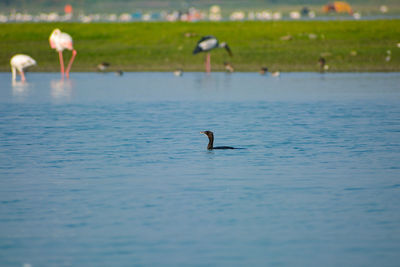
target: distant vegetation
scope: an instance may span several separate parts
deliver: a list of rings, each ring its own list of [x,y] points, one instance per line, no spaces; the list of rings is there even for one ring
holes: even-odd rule
[[[190,7],[194,7],[204,10],[208,10],[211,5],[220,5],[223,10],[230,11],[238,9],[266,9],[271,8],[275,9],[288,8],[291,6],[296,9],[300,6],[313,6],[319,10],[321,6],[334,1],[328,0],[254,0],[250,1],[236,0],[220,0],[216,1],[208,0],[84,0],[73,0],[69,1],[49,0],[2,0],[0,3],[0,13],[8,12],[14,10],[21,12],[50,12],[48,11],[63,12],[64,4],[71,4],[77,12],[83,12],[88,13],[92,12],[103,13],[118,12],[135,12],[139,10],[154,11],[164,10],[168,11],[175,10],[184,10]],[[364,10],[368,10],[372,7],[376,9],[381,5],[388,5],[391,10],[399,10],[400,4],[399,0],[350,0],[350,4]]]
[[[170,23],[164,22],[142,23],[100,23],[86,24],[74,23],[54,24],[48,23],[0,24],[0,71],[9,71],[9,60],[15,53],[26,53],[37,60],[38,64],[32,71],[59,71],[57,53],[49,47],[48,38],[52,30],[57,27],[71,35],[78,53],[72,71],[96,71],[96,65],[105,61],[111,63],[111,70],[121,69],[125,71],[172,71],[181,67],[184,71],[204,71],[204,54],[192,55],[192,51],[201,36],[211,34],[230,45],[234,55],[231,59],[224,50],[220,49],[212,52],[212,70],[224,70],[223,61],[229,61],[237,71],[257,71],[264,65],[271,70],[292,71],[319,71],[318,60],[322,55],[325,59],[330,71],[400,71],[400,50],[397,46],[400,41],[400,20],[377,20],[375,21],[335,21],[317,22],[295,21],[265,22],[226,22]],[[66,61],[71,56],[70,51],[65,51]]]

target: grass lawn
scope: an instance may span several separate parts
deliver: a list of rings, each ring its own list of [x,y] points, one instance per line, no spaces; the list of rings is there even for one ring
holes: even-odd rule
[[[83,24],[79,23],[24,23],[0,24],[0,71],[10,71],[9,60],[16,52],[31,55],[39,64],[31,71],[59,71],[58,54],[49,47],[48,38],[53,28],[59,28],[73,36],[75,49],[79,52],[71,71],[96,71],[96,65],[104,61],[111,63],[111,68],[127,71],[171,71],[179,67],[186,71],[204,71],[204,54],[192,55],[192,51],[201,35],[213,35],[229,44],[234,54],[232,58],[222,49],[212,51],[212,67],[214,71],[223,70],[223,61],[229,61],[237,71],[257,71],[264,65],[271,70],[292,71],[318,71],[318,59],[323,54],[331,71],[400,71],[400,50],[397,46],[400,41],[400,20],[375,20],[373,21],[290,21],[268,22],[209,22],[187,23],[182,22],[170,23],[166,22],[104,23]],[[64,50],[65,60],[69,60],[72,52]],[[388,55],[390,49],[390,61],[385,60]]]

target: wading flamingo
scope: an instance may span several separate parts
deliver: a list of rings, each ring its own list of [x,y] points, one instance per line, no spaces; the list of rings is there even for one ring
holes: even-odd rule
[[[36,65],[36,61],[34,59],[27,55],[21,54],[17,54],[12,57],[10,61],[11,68],[12,74],[12,81],[15,82],[16,80],[16,70],[17,72],[17,69],[21,76],[21,81],[24,82],[26,81],[24,73],[24,69],[29,67],[32,66]]]
[[[229,47],[226,42],[219,43],[219,42],[214,36],[208,35],[210,36],[205,36],[200,39],[197,44],[194,50],[193,49],[193,54],[196,54],[200,52],[207,52],[206,55],[205,65],[206,71],[207,73],[211,72],[211,59],[210,52],[212,49],[219,48],[225,48],[229,55],[233,57],[233,55]]]
[[[72,51],[72,56],[65,72],[66,77],[69,78],[69,72],[73,62],[77,53],[75,49],[73,47],[73,42],[72,38],[69,34],[62,32],[57,28],[58,29],[54,29],[49,38],[49,40],[51,48],[56,50],[59,54],[60,65],[61,67],[61,71],[62,79],[64,76],[64,66],[63,57],[62,53],[64,49],[67,49]]]

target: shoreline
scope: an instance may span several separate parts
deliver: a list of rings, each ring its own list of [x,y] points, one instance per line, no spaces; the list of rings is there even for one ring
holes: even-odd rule
[[[300,74],[319,74],[323,75],[336,74],[399,74],[400,71],[334,71],[336,72],[330,71],[323,72],[313,71],[280,71],[280,74],[293,74],[291,73]],[[183,71],[182,74],[189,73],[198,73],[202,74],[211,75],[214,73],[219,74],[233,75],[238,74],[256,74],[262,76],[271,76],[271,71],[265,74],[261,74],[256,71],[236,71],[232,73],[224,71],[212,71],[211,73],[207,73],[203,71]],[[73,72],[70,72],[70,75],[77,74],[93,74],[106,75],[110,74],[111,75],[116,74],[116,71],[105,72],[87,71],[77,71]],[[173,74],[174,72],[173,70],[169,71],[148,71],[142,70],[144,71],[123,71],[122,77],[124,73],[136,73],[134,74],[143,73],[163,73],[161,74],[168,73]],[[30,73],[39,74],[59,74],[59,72],[51,71],[25,71],[25,76]],[[0,71],[0,74],[10,74],[11,76],[11,71]]]

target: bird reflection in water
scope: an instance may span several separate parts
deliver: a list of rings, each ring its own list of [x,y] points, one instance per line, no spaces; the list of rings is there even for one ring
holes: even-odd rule
[[[62,79],[60,80],[52,80],[50,83],[51,91],[51,95],[53,99],[70,98],[72,90],[72,83],[70,80],[66,80]]]
[[[25,81],[17,81],[13,80],[12,83],[12,92],[13,96],[24,96],[28,94],[29,85],[30,84]]]

